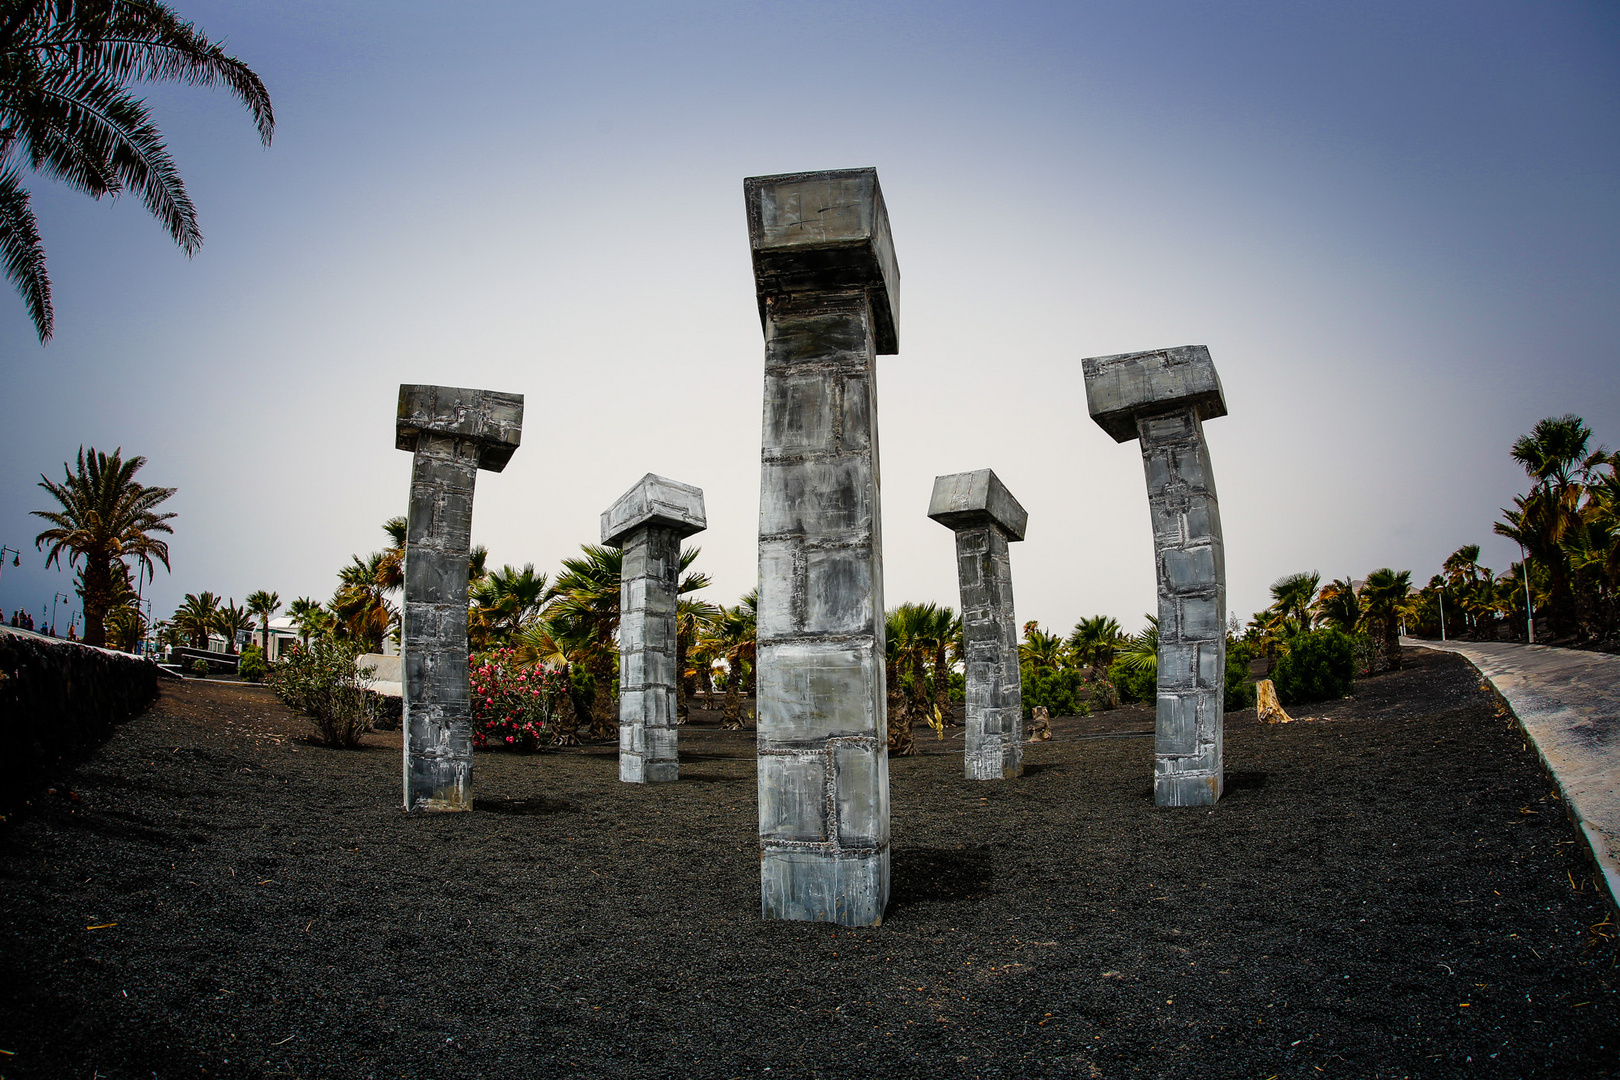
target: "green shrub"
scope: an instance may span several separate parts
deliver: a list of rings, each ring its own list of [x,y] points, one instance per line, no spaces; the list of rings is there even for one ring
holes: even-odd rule
[[[299,647],[268,672],[267,682],[283,701],[309,715],[321,740],[332,746],[355,747],[371,723],[376,707],[375,696],[366,688],[374,668],[357,669],[355,661],[361,650],[359,644],[317,638],[307,647]]]
[[[256,683],[264,681],[268,670],[264,657],[263,650],[258,646],[250,645],[243,649],[239,657],[238,674],[240,678]]]
[[[210,666],[207,660],[198,657],[192,664],[191,668],[194,674],[200,677],[206,677],[210,671]]]
[[[1153,702],[1157,695],[1157,675],[1156,668],[1142,669],[1135,667],[1122,658],[1115,660],[1108,670],[1108,680],[1116,689],[1121,701]]]
[[[1042,667],[1037,669],[1027,663],[1020,667],[1023,716],[1028,720],[1034,707],[1045,706],[1052,717],[1090,715],[1093,686],[1079,669]]]
[[[1356,648],[1350,637],[1335,629],[1323,629],[1297,635],[1290,641],[1288,651],[1278,662],[1272,677],[1283,705],[1303,704],[1343,697],[1351,689],[1356,667]]]
[[[1224,708],[1230,710],[1250,707],[1255,704],[1255,685],[1249,678],[1249,666],[1254,657],[1255,651],[1253,644],[1245,641],[1229,639],[1226,652],[1226,663],[1224,697]]]
[[[542,667],[524,668],[516,665],[514,651],[509,648],[499,648],[471,659],[469,669],[474,747],[505,748],[524,751],[535,751],[554,729],[558,701],[571,690],[563,673]]]

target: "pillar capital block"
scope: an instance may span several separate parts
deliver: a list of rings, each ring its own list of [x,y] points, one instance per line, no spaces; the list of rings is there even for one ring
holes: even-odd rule
[[[1087,358],[1082,361],[1089,411],[1092,419],[1119,443],[1138,438],[1137,419],[1191,406],[1202,421],[1228,415],[1223,392],[1207,346],[1191,345],[1150,351]]]
[[[601,538],[604,545],[620,548],[630,532],[649,524],[657,524],[671,529],[681,538],[706,529],[705,505],[702,489],[648,473],[601,515]]]
[[[479,445],[478,468],[495,472],[502,471],[520,444],[524,402],[523,395],[484,390],[417,384],[401,384],[396,425],[396,448],[415,452],[421,435],[427,433],[465,440]]]
[[[752,177],[744,179],[751,249],[761,321],[765,323],[767,303],[773,296],[866,291],[872,311],[877,354],[897,353],[899,276],[887,214],[875,168],[865,168]]]
[[[1010,493],[991,469],[973,471],[936,477],[928,512],[929,517],[954,530],[984,524],[995,524],[1011,542],[1024,540],[1028,513]]]

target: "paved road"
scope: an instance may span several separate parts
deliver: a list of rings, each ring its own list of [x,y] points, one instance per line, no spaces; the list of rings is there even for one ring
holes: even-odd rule
[[[1620,908],[1620,656],[1559,648],[1502,643],[1402,640],[1405,645],[1450,651],[1463,655],[1491,682],[1513,710],[1557,782],[1568,809],[1600,870],[1612,903]]]

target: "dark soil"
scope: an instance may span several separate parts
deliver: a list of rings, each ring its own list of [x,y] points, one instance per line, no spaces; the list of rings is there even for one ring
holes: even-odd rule
[[[410,816],[400,811],[398,734],[372,735],[362,751],[334,751],[302,741],[306,727],[257,686],[165,683],[162,700],[0,829],[5,944],[0,979],[0,1076],[31,1077],[898,1077],[1583,1077],[1619,1075],[1614,930],[1550,782],[1459,657],[1416,651],[1404,671],[1363,680],[1354,698],[1305,712],[1323,719],[1264,729],[1247,713],[1226,718],[1227,795],[1216,809],[1156,809],[1151,802],[1151,717],[1141,708],[1055,722],[1056,739],[1029,747],[1022,780],[972,784],[960,776],[960,729],[918,733],[924,755],[892,760],[893,899],[882,927],[857,930],[759,920],[752,731],[723,732],[703,713],[683,730],[682,781],[653,787],[619,784],[611,747],[477,759],[478,813]]]

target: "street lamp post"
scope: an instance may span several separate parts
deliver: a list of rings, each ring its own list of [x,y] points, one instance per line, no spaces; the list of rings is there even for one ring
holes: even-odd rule
[[[1444,606],[1443,601],[1443,584],[1437,591],[1437,596],[1439,608],[1441,639],[1443,643],[1447,640],[1446,636]]]
[[[59,591],[53,594],[53,600],[51,608],[50,633],[52,637],[56,637],[55,616],[57,603],[71,604],[71,597]]]
[[[1533,612],[1529,579],[1528,560],[1521,541],[1519,545],[1521,553],[1521,571],[1524,581],[1526,605],[1527,639],[1527,644],[1534,644]]]

